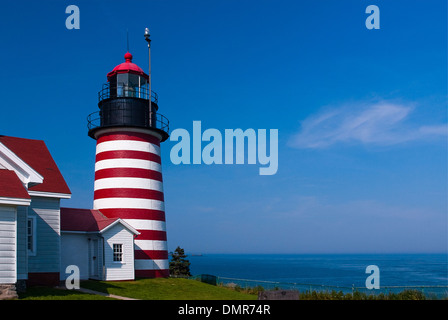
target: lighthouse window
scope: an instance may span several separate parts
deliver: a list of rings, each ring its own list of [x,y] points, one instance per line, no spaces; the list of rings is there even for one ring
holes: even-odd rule
[[[119,97],[124,96],[128,96],[128,74],[119,74],[117,77],[117,96]]]
[[[122,244],[113,244],[113,261],[116,262],[122,262],[123,251],[122,248]]]
[[[136,97],[138,97],[139,93],[139,76],[137,75],[129,74],[128,76],[128,80],[129,96]]]
[[[134,87],[138,87],[139,85],[139,76],[137,75],[129,74],[129,82],[128,80],[129,86]]]

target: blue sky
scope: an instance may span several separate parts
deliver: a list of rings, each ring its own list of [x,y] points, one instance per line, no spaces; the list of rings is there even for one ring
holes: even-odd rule
[[[219,0],[161,1],[65,1],[47,0],[2,3],[0,14],[2,76],[0,82],[2,116],[0,120],[1,134],[45,141],[72,190],[72,199],[63,201],[62,206],[90,208],[93,202],[95,141],[87,136],[86,117],[97,109],[97,93],[106,79],[106,74],[123,61],[128,31],[130,51],[136,63],[147,71],[147,47],[143,35],[145,26],[151,28],[152,87],[159,95],[160,112],[170,119],[171,130],[182,128],[192,131],[193,120],[201,120],[203,129],[279,129],[278,173],[264,177],[258,174],[259,165],[173,165],[170,160],[170,150],[176,143],[168,140],[162,146],[162,154],[169,249],[182,246],[187,252],[278,253],[334,253],[447,252],[447,208],[447,5],[445,0],[417,1],[328,1]],[[367,30],[365,8],[372,3],[380,8],[380,30]],[[80,10],[80,30],[67,30],[65,7],[76,4]]]

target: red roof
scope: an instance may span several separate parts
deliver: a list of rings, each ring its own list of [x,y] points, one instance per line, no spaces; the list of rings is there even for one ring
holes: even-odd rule
[[[4,169],[0,169],[0,197],[11,198],[27,199],[31,199],[27,191],[15,172],[11,170]]]
[[[118,219],[119,218],[108,218],[101,213],[100,211],[96,210],[86,209],[64,208],[60,208],[61,218],[61,230],[66,231],[82,231],[89,232],[100,231]]]
[[[28,188],[28,190],[33,191],[49,192],[53,193],[72,194],[55,162],[45,144],[44,141],[5,136],[0,136],[0,142],[2,143],[42,176],[44,177],[43,183]]]
[[[132,62],[133,55],[128,52],[127,52],[124,57],[125,58],[125,62],[118,65],[110,72],[106,75],[109,81],[109,78],[117,74],[121,74],[128,73],[136,74],[142,76],[147,79],[150,77],[146,74],[144,72],[139,66],[133,63]]]

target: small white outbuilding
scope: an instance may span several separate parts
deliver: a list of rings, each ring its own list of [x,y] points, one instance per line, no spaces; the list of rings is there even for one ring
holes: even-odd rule
[[[67,267],[73,265],[79,268],[80,276],[80,280],[92,279],[109,281],[118,280],[134,280],[134,237],[140,233],[120,218],[108,218],[102,214],[99,210],[66,208],[61,208],[61,280],[65,280],[71,273]]]

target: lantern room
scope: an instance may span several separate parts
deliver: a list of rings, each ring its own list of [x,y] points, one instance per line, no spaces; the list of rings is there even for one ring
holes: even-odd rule
[[[96,134],[100,128],[119,127],[137,127],[150,129],[161,135],[161,141],[165,141],[168,137],[169,127],[169,122],[164,116],[158,113],[158,95],[150,89],[150,77],[139,66],[132,62],[133,57],[131,53],[127,52],[124,56],[125,62],[118,65],[111,71],[107,75],[107,81],[98,93],[98,106],[100,110],[89,115],[88,122],[89,136],[95,139]]]
[[[149,76],[143,72],[143,70],[137,65],[132,62],[133,55],[128,52],[124,56],[125,60],[126,61],[118,65],[110,72],[107,74],[108,86],[110,91],[110,95],[116,97],[136,97],[146,99],[150,99],[147,95],[149,91],[148,84]]]

